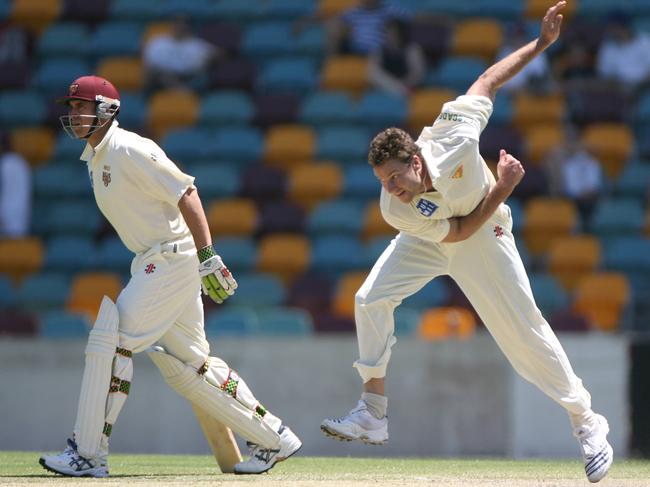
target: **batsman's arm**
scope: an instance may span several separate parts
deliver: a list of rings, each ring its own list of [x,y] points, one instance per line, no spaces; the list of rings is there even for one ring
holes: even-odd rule
[[[511,155],[507,154],[505,150],[500,150],[500,159],[497,168],[499,179],[475,209],[469,214],[463,217],[451,218],[448,220],[450,227],[449,232],[442,242],[450,243],[463,241],[472,236],[491,216],[496,210],[500,204],[506,200],[523,177],[525,172],[520,162]]]
[[[178,205],[182,215],[192,234],[197,249],[201,249],[211,245],[212,240],[206,216],[196,188],[191,186],[180,199]]]
[[[539,37],[499,61],[486,70],[468,90],[467,95],[482,95],[494,100],[497,89],[505,83],[515,75],[534,58],[556,41],[559,36],[563,16],[560,12],[566,5],[567,1],[559,1],[554,6],[550,7],[542,21],[541,30]]]

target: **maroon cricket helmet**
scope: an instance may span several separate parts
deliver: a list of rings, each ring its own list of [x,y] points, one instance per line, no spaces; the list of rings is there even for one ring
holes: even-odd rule
[[[83,100],[96,102],[104,99],[119,100],[119,92],[111,82],[103,78],[92,75],[80,77],[73,81],[68,88],[68,95],[57,100],[60,103],[67,103],[71,100]]]

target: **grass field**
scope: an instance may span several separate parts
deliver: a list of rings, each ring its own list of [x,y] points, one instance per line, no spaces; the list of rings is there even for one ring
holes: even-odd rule
[[[245,486],[243,485],[324,487],[335,486],[445,486],[456,487],[485,486],[510,487],[568,487],[592,485],[586,479],[579,461],[559,461],[484,459],[384,459],[305,457],[297,456],[276,466],[270,473],[257,476],[238,476],[221,474],[210,456],[129,455],[117,454],[110,456],[111,477],[107,479],[73,479],[54,475],[41,468],[37,461],[39,454],[35,452],[0,452],[0,486],[44,485],[48,486],[115,485],[215,486],[222,485]],[[650,487],[650,461],[628,461],[615,462],[608,476],[598,486],[621,487]]]

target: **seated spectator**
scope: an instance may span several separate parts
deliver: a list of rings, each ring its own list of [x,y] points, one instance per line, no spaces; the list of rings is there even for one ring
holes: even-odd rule
[[[557,195],[566,196],[575,202],[583,222],[588,223],[592,212],[600,194],[603,184],[603,175],[600,163],[588,150],[580,140],[579,135],[575,129],[569,128],[566,135],[565,143],[552,151],[546,161],[546,166],[551,184],[551,192]]]
[[[9,238],[19,238],[29,234],[32,192],[31,170],[29,165],[22,156],[10,150],[6,134],[1,134],[0,139],[0,237]]]
[[[186,17],[176,17],[171,33],[157,36],[151,39],[144,47],[143,56],[144,65],[147,73],[147,85],[149,89],[164,88],[180,88],[188,86],[199,75],[220,57],[220,48],[192,34],[191,27]]]
[[[548,90],[551,80],[548,58],[545,52],[537,56],[530,62],[511,79],[503,85],[503,88],[510,92],[526,89],[542,91]],[[507,30],[503,45],[497,54],[497,59],[503,59],[529,41],[529,37],[524,23],[516,23]]]
[[[328,26],[328,53],[354,54],[367,55],[379,51],[384,44],[385,28],[388,21],[392,18],[407,20],[410,16],[408,11],[391,3],[380,0],[359,0],[358,6],[343,13],[341,17],[333,19]]]
[[[29,39],[24,29],[10,22],[6,22],[0,25],[0,65],[26,62],[29,58]]]
[[[370,80],[375,88],[400,95],[406,95],[421,83],[425,73],[425,59],[422,47],[408,39],[407,24],[397,19],[391,19],[386,26],[385,41],[383,48],[370,56]]]
[[[600,76],[618,81],[625,85],[632,90],[644,83],[650,81],[650,37],[646,33],[641,34],[634,31],[629,16],[623,12],[613,12],[609,17],[607,24],[607,37],[600,47],[597,58],[597,69]]]

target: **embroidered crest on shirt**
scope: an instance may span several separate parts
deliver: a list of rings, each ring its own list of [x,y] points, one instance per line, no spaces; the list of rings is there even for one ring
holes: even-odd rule
[[[461,179],[463,176],[463,165],[461,164],[452,175],[451,178],[452,179]]]
[[[497,238],[499,238],[503,236],[504,232],[503,233],[503,229],[500,225],[496,225],[494,228],[494,232]]]
[[[156,268],[154,264],[150,263],[145,268],[145,272],[146,274],[150,274],[154,272]]]
[[[430,217],[436,210],[438,206],[432,202],[428,200],[421,198],[416,205],[416,207],[420,212],[422,214],[426,217]]]
[[[106,165],[104,166],[103,167],[102,180],[104,184],[105,188],[106,187],[111,183],[111,179],[110,166]]]

